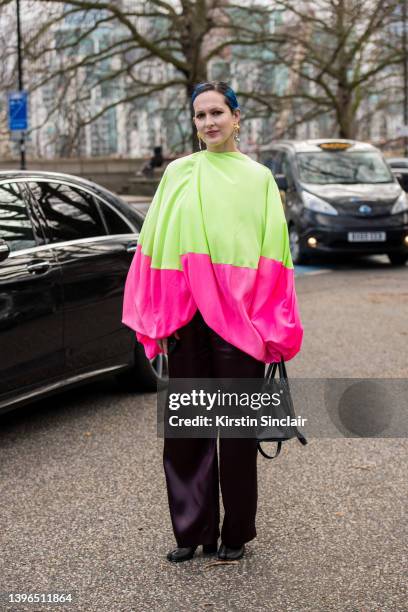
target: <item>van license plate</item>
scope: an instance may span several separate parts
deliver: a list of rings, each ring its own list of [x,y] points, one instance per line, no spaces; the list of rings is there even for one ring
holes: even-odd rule
[[[386,241],[386,232],[348,232],[348,242],[382,242]]]

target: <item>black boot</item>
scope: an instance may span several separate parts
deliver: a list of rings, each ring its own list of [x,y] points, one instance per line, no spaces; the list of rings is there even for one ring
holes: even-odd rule
[[[218,558],[221,560],[237,560],[243,557],[245,550],[245,544],[238,548],[231,548],[226,546],[225,544],[221,543],[218,552]]]
[[[197,545],[192,547],[178,547],[172,551],[167,554],[167,560],[174,562],[180,562],[192,559],[197,548]],[[213,554],[217,552],[217,543],[213,544],[203,545],[203,554]]]
[[[178,547],[172,551],[167,554],[167,559],[172,562],[180,562],[188,560],[193,558],[197,546],[192,547]]]

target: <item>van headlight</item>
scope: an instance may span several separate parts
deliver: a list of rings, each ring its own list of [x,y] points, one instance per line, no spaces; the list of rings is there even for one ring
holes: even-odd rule
[[[397,214],[406,211],[408,211],[408,200],[407,195],[403,190],[401,193],[394,204],[391,210],[391,214]]]
[[[331,205],[327,202],[320,198],[306,191],[302,191],[302,197],[305,208],[313,211],[322,213],[330,215],[338,215],[338,211]]]

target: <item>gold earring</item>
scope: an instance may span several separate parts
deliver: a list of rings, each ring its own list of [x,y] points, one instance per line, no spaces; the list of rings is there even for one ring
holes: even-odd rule
[[[202,150],[202,146],[201,139],[199,131],[197,131],[197,135],[199,143],[199,147],[200,151]]]
[[[240,127],[239,123],[234,125],[234,139],[238,144],[240,141],[239,133]]]

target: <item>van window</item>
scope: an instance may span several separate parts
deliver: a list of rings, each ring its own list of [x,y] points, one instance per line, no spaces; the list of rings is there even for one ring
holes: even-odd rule
[[[371,152],[320,151],[322,152],[304,153],[298,153],[296,156],[300,180],[306,183],[321,184],[332,184],[336,183],[345,184],[357,184],[390,183],[395,181],[390,169],[380,154],[376,152]]]

